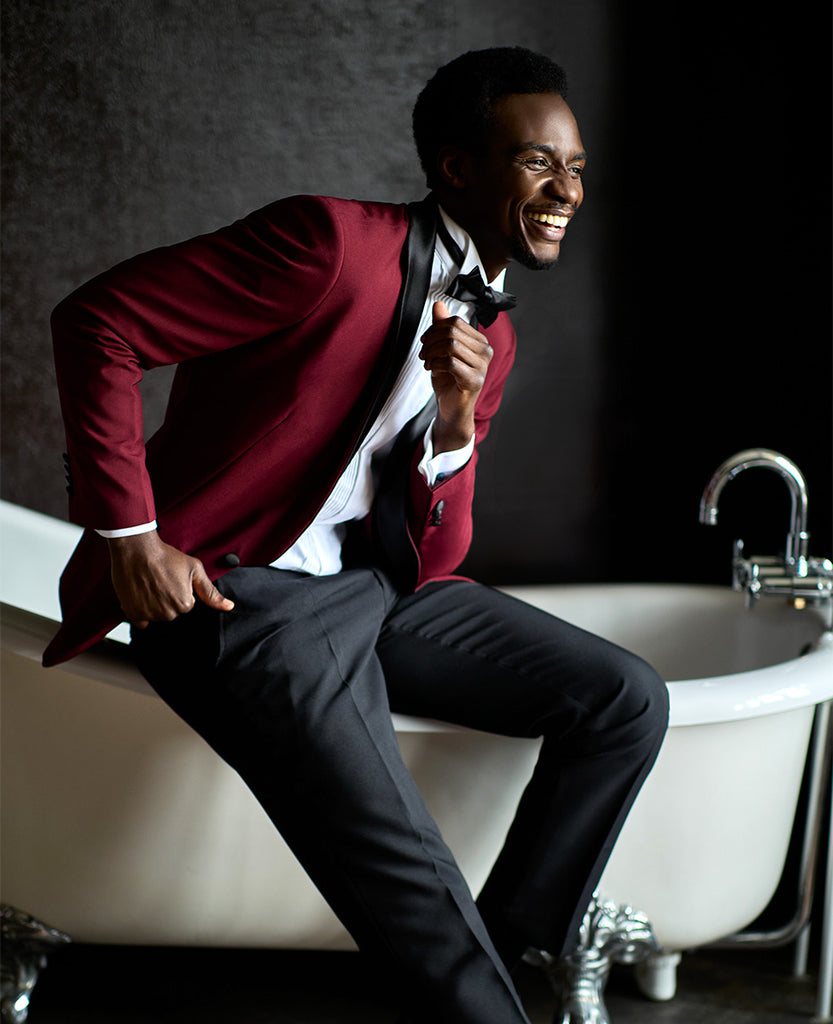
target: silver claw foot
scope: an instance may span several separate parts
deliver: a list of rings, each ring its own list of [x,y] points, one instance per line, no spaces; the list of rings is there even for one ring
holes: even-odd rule
[[[609,1015],[603,999],[603,993],[612,963],[635,963],[657,952],[657,944],[646,916],[630,907],[600,901],[595,893],[581,924],[578,948],[569,956],[559,960],[544,952],[531,951],[526,959],[541,966],[546,970],[553,988],[560,998],[560,1008],[556,1013],[553,1024],[609,1024]]]
[[[31,995],[38,978],[39,971],[45,967],[48,954],[54,947],[71,941],[69,936],[36,920],[29,915],[7,904],[1,904],[0,909],[0,936],[2,940],[2,962],[0,966],[0,1016],[4,1024],[22,1024],[27,1020]]]

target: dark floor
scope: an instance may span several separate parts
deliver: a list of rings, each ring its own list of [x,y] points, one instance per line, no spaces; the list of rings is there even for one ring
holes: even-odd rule
[[[384,1001],[357,954],[163,949],[76,945],[53,952],[32,999],[28,1024],[358,1024],[392,1024],[396,1015]],[[816,1007],[815,979],[791,977],[791,949],[768,951],[703,951],[683,956],[676,998],[666,1003],[649,1002],[637,991],[630,968],[615,968],[607,987],[606,1000],[612,1024],[794,1024],[811,1019]],[[533,1024],[552,1024],[555,1001],[545,977],[538,969],[523,964],[517,981]]]

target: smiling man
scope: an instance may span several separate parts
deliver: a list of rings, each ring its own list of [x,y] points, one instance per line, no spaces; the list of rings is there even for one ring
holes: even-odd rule
[[[558,65],[525,49],[501,48],[465,54],[437,72],[416,101],[413,132],[431,192],[424,201],[404,206],[305,196],[283,199],[213,233],[135,257],[81,287],[53,313],[56,362],[67,433],[71,517],[88,528],[60,583],[65,621],[43,658],[47,665],[71,658],[128,618],[138,665],[156,691],[239,772],[359,945],[396,976],[417,1021],[493,1024],[527,1021],[509,974],[528,946],[567,954],[622,822],[659,749],[667,722],[667,689],[651,668],[632,654],[455,573],[469,546],[476,461],[513,360],[515,337],[506,312],[515,302],[503,289],[506,266],[551,267],[582,200],[583,147]],[[476,903],[400,758],[390,709],[511,735],[543,737],[540,759],[493,870]],[[145,447],[138,384],[144,368],[178,363],[165,423]]]

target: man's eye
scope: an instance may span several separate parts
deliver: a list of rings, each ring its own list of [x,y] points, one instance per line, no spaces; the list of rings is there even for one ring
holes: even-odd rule
[[[584,167],[580,165],[576,165],[569,168],[570,172],[573,176],[578,178],[582,177],[584,171]]]
[[[528,158],[524,163],[534,169],[546,169],[549,165],[547,160],[541,157],[537,158]]]

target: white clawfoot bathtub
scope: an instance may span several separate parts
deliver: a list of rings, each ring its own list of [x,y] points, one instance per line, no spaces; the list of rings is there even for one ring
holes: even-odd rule
[[[59,669],[42,670],[39,656],[58,619],[57,578],[79,533],[74,526],[0,502],[3,619],[2,652],[2,899],[83,941],[104,943],[261,946],[322,949],[351,948],[351,942],[239,779],[157,698],[119,653],[89,653]],[[506,589],[636,651],[653,663],[669,682],[672,726],[656,767],[637,800],[600,885],[601,896],[645,910],[664,949],[683,950],[714,940],[751,922],[770,900],[783,868],[815,706],[833,697],[833,643],[814,613],[763,602],[747,613],[739,595],[726,588],[682,585],[594,585]],[[403,753],[474,891],[486,878],[537,753],[536,742],[490,736],[420,721],[396,718]]]

